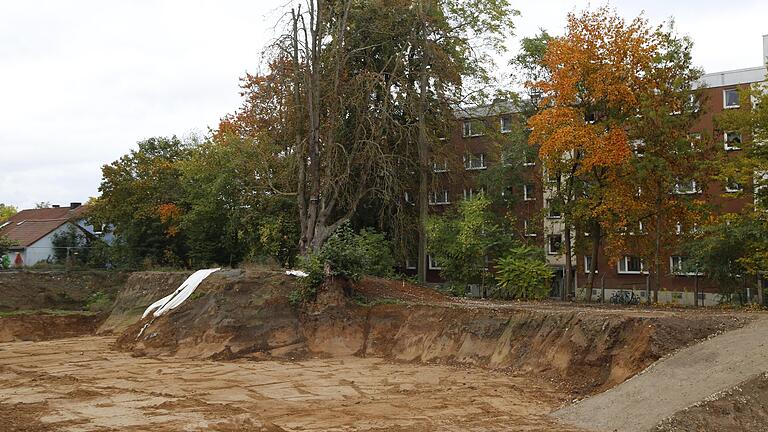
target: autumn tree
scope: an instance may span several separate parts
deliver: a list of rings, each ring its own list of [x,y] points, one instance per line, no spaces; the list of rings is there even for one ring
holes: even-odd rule
[[[543,62],[550,75],[549,80],[530,83],[541,94],[540,111],[529,120],[531,144],[540,144],[540,157],[544,162],[553,204],[559,207],[564,235],[563,244],[565,259],[565,287],[562,293],[564,299],[572,286],[572,235],[575,227],[580,226],[590,233],[593,244],[592,265],[587,283],[587,300],[591,299],[597,255],[602,237],[600,220],[605,198],[621,169],[627,165],[632,155],[628,122],[638,114],[643,96],[653,91],[653,83],[644,75],[654,61],[659,42],[658,31],[640,17],[627,22],[605,6],[596,10],[569,15],[566,35],[549,40]]]
[[[697,82],[703,72],[692,65],[692,40],[676,34],[672,24],[656,32],[657,44],[654,60],[645,72],[646,79],[651,83],[653,91],[640,95],[638,114],[628,122],[628,130],[633,139],[634,154],[631,165],[626,168],[607,200],[607,206],[611,213],[605,215],[610,255],[618,257],[628,248],[634,250],[645,263],[652,281],[653,301],[657,302],[663,273],[662,257],[675,253],[681,256],[683,241],[690,237],[692,228],[703,224],[708,208],[701,196],[703,184],[707,184],[712,174],[713,158],[720,153],[710,138],[701,132],[693,132],[701,112],[703,93]]]

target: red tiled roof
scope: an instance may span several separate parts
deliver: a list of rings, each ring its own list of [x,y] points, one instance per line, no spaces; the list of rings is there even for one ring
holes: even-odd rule
[[[68,207],[37,209],[29,209],[20,211],[4,222],[0,223],[0,236],[5,236],[14,241],[21,247],[28,247],[67,222],[82,217],[87,209],[86,206],[80,206],[72,210]]]

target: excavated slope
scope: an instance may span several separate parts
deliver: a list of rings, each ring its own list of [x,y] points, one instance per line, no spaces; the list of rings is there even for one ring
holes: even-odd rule
[[[214,274],[201,284],[196,293],[181,307],[157,319],[147,319],[129,326],[117,341],[117,347],[141,355],[170,355],[205,358],[298,358],[310,356],[375,356],[397,361],[470,365],[546,375],[565,383],[575,393],[594,393],[624,381],[667,353],[713,334],[740,326],[745,321],[724,316],[678,317],[673,314],[649,316],[609,313],[596,310],[561,310],[507,307],[493,308],[469,306],[448,301],[425,304],[406,303],[363,305],[347,300],[356,289],[338,281],[326,284],[315,302],[299,308],[289,305],[288,296],[297,286],[297,281],[277,271],[260,270]],[[175,284],[158,290],[157,298],[174,290]],[[146,326],[140,338],[138,333]]]

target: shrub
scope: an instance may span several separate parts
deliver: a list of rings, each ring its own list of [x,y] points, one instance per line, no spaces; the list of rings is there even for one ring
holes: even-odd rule
[[[550,284],[553,274],[551,269],[539,250],[526,246],[520,246],[510,250],[506,256],[498,260],[495,265],[497,286],[497,295],[503,298],[520,299],[541,299],[546,297],[550,289]]]

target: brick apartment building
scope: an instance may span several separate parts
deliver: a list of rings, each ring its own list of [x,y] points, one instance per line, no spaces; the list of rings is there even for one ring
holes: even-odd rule
[[[494,164],[501,163],[497,149],[499,138],[513,130],[513,122],[518,121],[515,108],[509,104],[497,103],[489,106],[469,108],[459,114],[460,127],[456,128],[443,146],[445,156],[436,156],[434,164],[434,186],[429,198],[431,206],[436,212],[479,191],[476,185],[476,176]],[[512,186],[506,193],[517,194],[513,210],[517,217],[517,232],[521,239],[544,248],[550,264],[555,272],[552,294],[556,296],[562,287],[565,259],[561,251],[563,227],[558,214],[548,207],[548,191],[543,186],[541,165],[534,157],[524,163],[519,174],[523,184]],[[704,111],[691,133],[709,135],[722,142],[722,151],[732,155],[739,151],[738,144],[741,139],[736,132],[716,130],[714,119],[724,110],[741,109],[737,89],[765,82],[768,72],[765,65],[768,54],[768,34],[763,39],[763,66],[704,74],[700,81],[705,93]],[[684,256],[664,256],[662,263],[660,302],[687,304],[694,304],[694,284],[698,284],[700,304],[709,305],[716,304],[719,299],[717,288],[703,277],[681,271]],[[606,299],[616,290],[633,290],[641,299],[645,299],[649,279],[643,262],[629,252],[615,264],[610,264],[601,250],[598,257],[595,287],[604,286]],[[723,213],[738,211],[752,199],[747,191],[739,196],[729,197],[728,193],[737,192],[722,184],[712,182],[705,185],[695,185],[684,193],[696,194]],[[576,253],[573,258],[574,278],[577,291],[586,283],[589,257]],[[428,256],[428,282],[440,282],[439,265]],[[412,270],[416,267],[410,262],[405,266]],[[600,290],[596,289],[594,295],[599,296]]]

